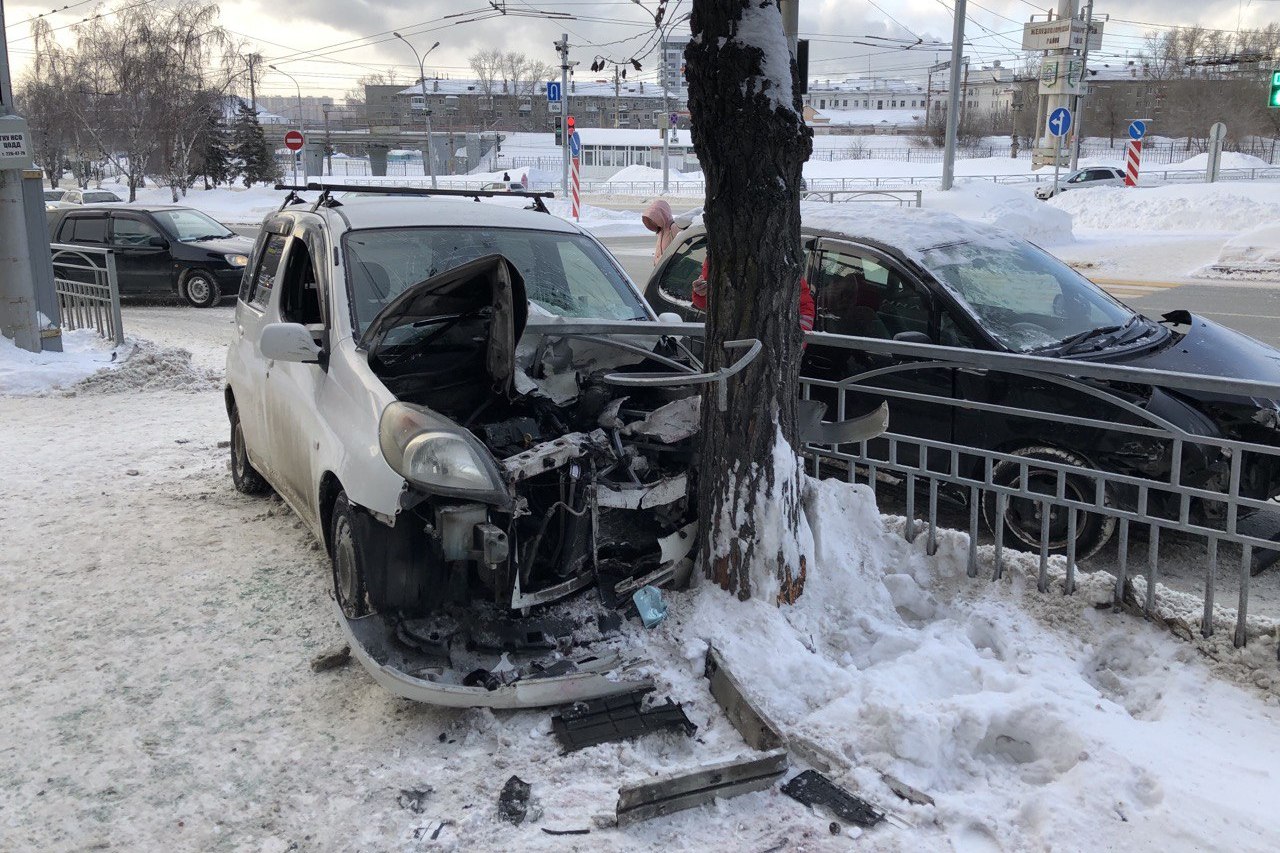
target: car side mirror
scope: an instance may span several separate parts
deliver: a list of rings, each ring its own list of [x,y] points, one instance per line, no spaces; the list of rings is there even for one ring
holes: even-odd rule
[[[917,331],[905,331],[897,333],[893,336],[893,340],[900,342],[914,344],[932,344],[933,342],[929,335],[923,332]]]
[[[678,314],[673,312],[663,312],[658,315],[658,322],[666,324],[672,324],[685,322],[683,318]]]
[[[316,344],[311,333],[306,326],[296,323],[271,323],[262,328],[260,347],[264,359],[298,363],[319,363],[322,351]]]

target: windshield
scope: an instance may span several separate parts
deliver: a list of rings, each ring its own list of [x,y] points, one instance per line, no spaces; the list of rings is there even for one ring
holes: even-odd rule
[[[119,202],[120,200],[114,193],[108,192],[87,192],[82,194],[82,199],[84,203],[98,203]]]
[[[555,315],[610,320],[640,320],[649,319],[642,302],[603,251],[584,235],[536,230],[420,227],[416,228],[352,231],[344,236],[349,285],[359,337],[382,308],[407,288],[477,258],[496,253],[507,257],[521,272],[530,304]]]
[[[1137,315],[1066,265],[1028,242],[1012,240],[995,244],[957,243],[936,247],[923,253],[923,265],[973,314],[983,328],[1012,351],[1023,352],[1053,348],[1096,330],[1116,330],[1129,324]]]
[[[217,221],[198,211],[192,209],[156,210],[153,214],[164,229],[181,242],[188,242],[206,239],[233,237],[234,233]]]

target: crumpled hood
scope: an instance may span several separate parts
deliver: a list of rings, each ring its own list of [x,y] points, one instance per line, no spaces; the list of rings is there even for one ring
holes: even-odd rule
[[[224,254],[238,254],[249,255],[255,242],[247,237],[237,235],[230,237],[188,242],[186,245],[206,250],[213,253]]]
[[[523,279],[514,264],[500,254],[492,254],[446,271],[409,287],[390,302],[374,317],[361,339],[360,346],[368,351],[371,360],[378,358],[386,347],[403,343],[427,347],[460,323],[473,323],[487,319],[487,335],[484,345],[484,364],[497,390],[506,391],[510,388],[514,371],[515,350],[527,320],[528,305]],[[425,325],[420,338],[394,335],[397,330],[416,325]]]

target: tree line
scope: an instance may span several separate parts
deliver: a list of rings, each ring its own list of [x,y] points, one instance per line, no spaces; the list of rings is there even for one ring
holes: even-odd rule
[[[200,179],[208,187],[243,179],[245,186],[278,178],[278,166],[255,111],[232,94],[236,84],[253,71],[240,46],[219,23],[218,5],[197,0],[182,0],[170,6],[132,5],[72,26],[73,44],[60,45],[44,17],[32,22],[35,60],[17,88],[18,106],[30,124],[34,154],[55,187],[68,170],[82,187],[100,176],[104,164],[109,164],[126,178],[131,201],[148,176],[169,187],[174,202]]]

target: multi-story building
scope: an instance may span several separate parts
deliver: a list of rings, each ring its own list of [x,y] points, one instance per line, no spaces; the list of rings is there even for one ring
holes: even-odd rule
[[[664,88],[681,102],[687,102],[687,84],[684,72],[685,67],[684,52],[689,42],[688,35],[663,38],[661,45],[661,66],[659,70],[659,81]]]
[[[987,126],[982,129],[994,132],[1006,132],[1012,125],[1014,108],[1019,99],[1019,89],[1020,81],[1013,69],[1003,66],[998,59],[989,66],[969,67],[963,70],[962,79],[961,115],[963,121],[967,115]],[[946,73],[936,76],[931,91],[930,113],[938,117],[930,121],[941,121],[949,106],[949,77]]]

